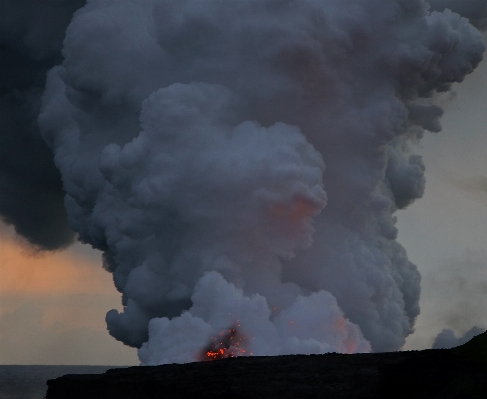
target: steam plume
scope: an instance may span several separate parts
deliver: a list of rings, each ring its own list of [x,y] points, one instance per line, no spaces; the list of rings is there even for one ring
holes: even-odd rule
[[[433,345],[433,349],[447,349],[462,345],[469,341],[474,337],[484,332],[486,330],[477,326],[475,326],[467,331],[464,335],[460,337],[456,337],[454,331],[450,329],[445,329],[440,333],[436,337]]]
[[[449,10],[429,13],[427,2],[419,0],[227,1],[93,0],[76,13],[65,35],[62,64],[49,72],[38,123],[63,178],[69,222],[83,241],[103,251],[105,264],[123,298],[124,312],[109,311],[106,318],[110,335],[138,349],[142,364],[193,361],[213,336],[237,323],[253,354],[348,352],[398,350],[412,331],[419,311],[420,275],[396,239],[395,210],[408,206],[424,193],[424,167],[420,157],[409,152],[408,143],[419,139],[424,129],[439,132],[442,109],[430,101],[436,92],[448,91],[452,82],[459,82],[481,62],[484,46],[480,33],[463,18]]]
[[[485,30],[487,27],[487,2],[484,0],[429,0],[428,2],[430,5],[432,10],[441,11],[448,9],[469,19],[470,23],[477,27],[479,29]]]

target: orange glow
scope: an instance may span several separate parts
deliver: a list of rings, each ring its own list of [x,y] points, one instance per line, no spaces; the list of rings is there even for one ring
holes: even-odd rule
[[[340,333],[342,335],[346,334],[346,319],[343,317],[336,317],[334,321],[334,325],[335,327]]]
[[[335,317],[334,324],[335,327],[341,335],[346,337],[345,342],[344,340],[344,345],[346,353],[351,354],[356,352],[358,348],[358,342],[352,337],[348,336],[347,327],[347,321],[343,316]]]
[[[315,214],[317,210],[313,203],[301,197],[295,197],[290,204],[276,204],[271,208],[271,212],[274,217],[281,219],[286,219],[291,222],[296,222],[300,220],[309,218]]]
[[[345,343],[345,347],[346,351],[347,354],[351,354],[356,353],[358,347],[356,343],[351,340],[347,340]]]
[[[112,276],[102,269],[101,265],[95,265],[87,259],[76,257],[68,252],[61,252],[34,254],[29,254],[24,247],[10,237],[0,236],[0,291],[1,295],[47,294],[51,295],[68,294],[106,294],[108,289],[113,288]]]
[[[213,337],[209,346],[205,349],[200,357],[200,361],[210,361],[236,357],[246,355],[246,351],[242,346],[246,338],[239,335],[236,329],[233,328],[221,331],[218,337]]]

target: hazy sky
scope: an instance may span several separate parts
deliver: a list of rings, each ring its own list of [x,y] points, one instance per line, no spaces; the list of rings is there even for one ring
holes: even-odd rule
[[[416,332],[407,339],[406,349],[430,348],[437,334],[444,328],[450,328],[461,335],[475,325],[487,329],[487,185],[487,62],[483,62],[480,67],[461,84],[455,85],[454,94],[441,100],[446,113],[442,119],[443,131],[437,134],[427,132],[415,151],[423,156],[426,167],[426,189],[424,197],[407,208],[397,212],[399,233],[398,240],[407,250],[410,260],[417,265],[422,275],[421,313],[416,323]],[[113,284],[111,275],[102,269],[100,253],[78,243],[62,251],[35,253],[13,233],[13,228],[2,224],[0,228],[0,364],[106,364],[121,365],[138,364],[136,350],[123,345],[106,332],[105,315],[108,309],[121,309],[120,296]]]
[[[442,120],[443,130],[439,134],[426,133],[417,151],[423,155],[426,168],[426,188],[424,197],[405,210],[398,212],[399,240],[405,247],[411,260],[417,264],[422,276],[421,314],[417,321],[416,333],[409,337],[407,348],[427,347],[442,328],[450,328],[462,334],[476,324],[481,327],[487,328],[487,220],[487,64],[485,60],[461,85],[455,85],[456,96],[444,103],[445,113]]]

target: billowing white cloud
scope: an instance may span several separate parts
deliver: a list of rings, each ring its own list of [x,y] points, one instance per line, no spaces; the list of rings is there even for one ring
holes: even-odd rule
[[[223,310],[233,308],[253,351],[260,354],[368,350],[397,350],[412,331],[419,311],[420,275],[396,240],[395,210],[406,207],[423,194],[425,169],[420,158],[409,153],[408,141],[420,139],[423,129],[438,131],[441,108],[422,101],[460,81],[480,63],[484,49],[483,37],[467,20],[448,10],[430,13],[424,1],[256,1],[236,2],[93,0],[76,14],[66,33],[63,64],[50,71],[39,120],[43,136],[53,151],[67,192],[66,205],[71,226],[84,241],[103,251],[106,269],[112,272],[117,289],[123,294],[124,312],[110,311],[107,315],[108,330],[115,338],[138,348],[143,364],[194,360],[197,347],[234,321]],[[251,310],[256,312],[253,321],[245,322]]]

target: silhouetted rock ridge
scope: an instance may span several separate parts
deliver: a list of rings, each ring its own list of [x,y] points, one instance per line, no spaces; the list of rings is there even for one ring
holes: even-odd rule
[[[482,355],[482,350],[487,342],[487,333],[483,333],[461,347],[452,349],[349,355],[341,354],[277,356],[273,357],[240,357],[209,362],[115,369],[96,375],[68,375],[49,381],[46,399],[133,399],[140,398],[149,399],[190,397],[205,398],[321,398],[334,399],[391,398],[438,399],[461,398],[487,398],[487,372],[473,353]]]

